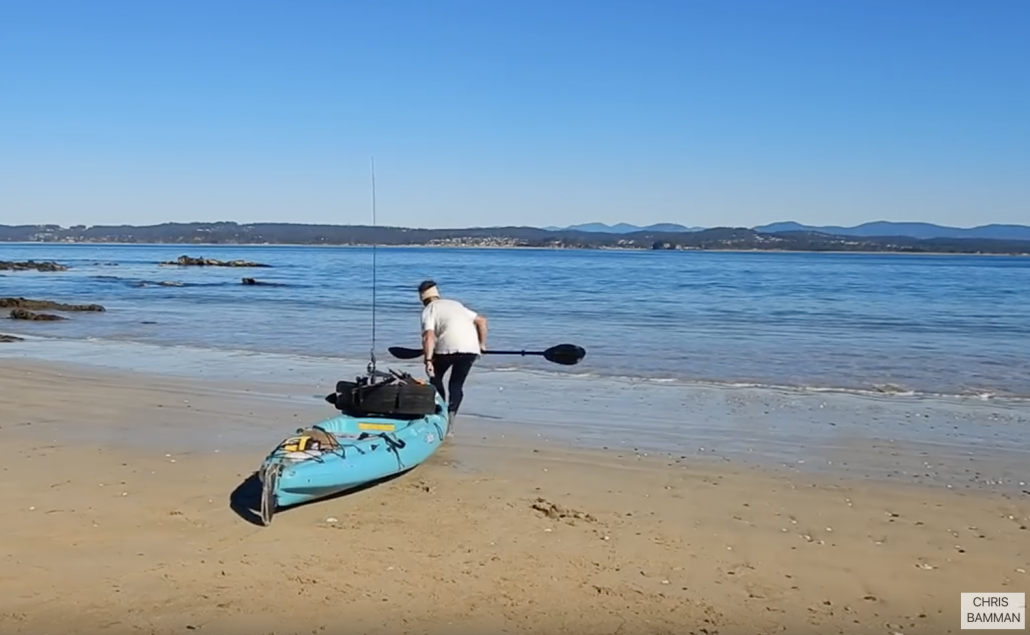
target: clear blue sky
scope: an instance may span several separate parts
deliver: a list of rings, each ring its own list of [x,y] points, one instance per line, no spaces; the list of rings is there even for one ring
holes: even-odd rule
[[[376,158],[379,223],[426,227],[515,224],[546,225],[594,221],[748,226],[782,219],[819,224],[855,224],[870,220],[921,220],[963,226],[994,222],[1030,223],[1030,0],[521,0],[301,1],[209,0],[7,0],[0,3],[0,223],[93,224],[209,220],[369,223],[369,155]]]

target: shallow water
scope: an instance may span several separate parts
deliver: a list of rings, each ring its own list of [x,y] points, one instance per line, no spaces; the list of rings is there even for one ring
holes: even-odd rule
[[[387,345],[418,346],[418,305],[414,288],[424,278],[436,278],[445,294],[453,294],[491,318],[491,348],[543,348],[567,340],[587,347],[589,356],[579,366],[564,369],[533,358],[487,357],[481,364],[553,373],[710,383],[798,386],[869,391],[1030,396],[1030,258],[845,254],[719,253],[488,249],[382,248],[377,251],[377,355],[385,361]],[[109,309],[105,314],[75,314],[66,323],[4,323],[3,331],[37,336],[131,342],[237,351],[240,364],[253,352],[318,357],[366,358],[371,344],[371,249],[267,246],[0,244],[0,260],[58,260],[74,268],[54,275],[23,272],[0,275],[0,295],[101,303]],[[185,254],[225,259],[244,258],[274,265],[267,269],[161,267],[157,263]],[[240,285],[243,275],[284,285],[265,287]]]
[[[792,389],[690,385],[621,378],[597,378],[481,368],[472,373],[462,414],[462,434],[509,435],[544,446],[605,448],[622,453],[667,457],[671,465],[691,466],[706,460],[785,466],[799,471],[851,475],[960,488],[977,487],[1024,495],[1029,489],[1030,441],[1027,436],[1030,413],[1024,402],[970,397],[923,397],[911,395],[872,395]],[[224,386],[227,394],[262,400],[282,413],[281,425],[219,422],[197,440],[196,431],[164,426],[119,430],[118,439],[135,438],[138,445],[207,452],[214,446],[255,452],[255,460],[285,433],[304,422],[297,414],[331,416],[334,411],[321,400],[340,378],[351,378],[364,370],[364,361],[113,342],[79,342],[44,340],[4,345],[0,357],[35,359],[140,372],[156,372],[204,381],[206,389]],[[413,364],[393,363],[391,368],[418,372]]]

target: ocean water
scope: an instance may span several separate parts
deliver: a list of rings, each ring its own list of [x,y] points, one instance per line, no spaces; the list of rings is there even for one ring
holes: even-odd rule
[[[864,392],[1030,398],[1030,258],[913,255],[410,248],[377,248],[375,351],[382,365],[397,365],[385,350],[392,345],[419,346],[419,309],[416,287],[425,277],[437,280],[443,294],[458,298],[490,319],[490,348],[539,350],[564,341],[584,346],[589,354],[579,366],[562,368],[533,357],[485,357],[484,368],[636,379],[653,382],[749,385]],[[295,365],[337,359],[357,362],[353,374],[361,371],[372,347],[372,248],[267,246],[0,244],[0,260],[55,260],[73,267],[64,273],[6,272],[0,274],[0,295],[105,305],[105,314],[76,313],[59,323],[0,322],[0,332],[46,338],[48,351],[69,339],[115,346],[141,343],[182,354],[154,356],[154,360],[201,360],[203,350],[244,365],[256,355],[275,354]],[[260,261],[273,267],[256,269],[159,266],[181,255]],[[273,286],[242,286],[243,276],[277,284]]]

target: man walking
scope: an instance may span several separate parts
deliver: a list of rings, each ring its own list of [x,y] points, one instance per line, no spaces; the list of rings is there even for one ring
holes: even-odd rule
[[[448,436],[453,435],[454,421],[464,396],[463,387],[474,363],[485,349],[487,334],[487,319],[466,307],[456,300],[441,297],[436,282],[427,279],[419,285],[419,296],[424,307],[421,316],[422,344],[426,372],[432,384],[448,404],[449,429]],[[450,375],[446,391],[442,379],[449,369]]]

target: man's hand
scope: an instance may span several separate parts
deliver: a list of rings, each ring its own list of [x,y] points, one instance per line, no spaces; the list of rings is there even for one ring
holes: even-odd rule
[[[425,368],[427,376],[431,378],[435,377],[435,371],[433,362],[431,359],[427,359],[424,363]]]

